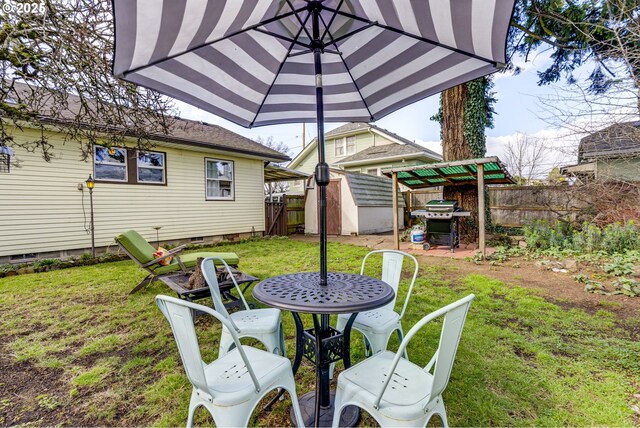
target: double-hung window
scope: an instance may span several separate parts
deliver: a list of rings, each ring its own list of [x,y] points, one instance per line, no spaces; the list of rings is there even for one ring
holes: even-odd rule
[[[120,147],[109,147],[94,145],[94,176],[96,180],[117,183],[133,184],[166,185],[166,154],[162,152],[145,151]]]
[[[234,200],[234,184],[233,173],[234,165],[233,161],[205,158],[205,178],[206,200]]]
[[[137,151],[137,183],[148,183],[165,184],[165,154],[160,152],[149,152]]]
[[[351,135],[350,137],[346,137],[335,139],[335,156],[338,157],[347,155],[351,155],[355,154],[356,150],[356,137]]]
[[[339,138],[341,139],[335,139],[335,156],[344,156],[345,154],[345,142],[343,138]]]
[[[120,182],[128,182],[127,167],[127,151],[125,148],[111,147],[95,146],[94,151],[94,176],[96,180]]]
[[[346,153],[347,155],[351,155],[355,154],[356,150],[356,136],[345,137],[346,143]]]

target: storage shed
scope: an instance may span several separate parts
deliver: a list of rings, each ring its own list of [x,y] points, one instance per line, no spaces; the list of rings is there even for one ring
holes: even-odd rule
[[[331,169],[331,182],[327,187],[327,234],[334,235],[369,234],[387,232],[394,230],[393,219],[393,197],[392,182],[389,178],[352,172],[336,169]],[[305,233],[318,233],[318,194],[314,179],[310,177],[307,182],[305,205]],[[404,228],[403,212],[405,205],[403,197],[398,194],[398,227]]]

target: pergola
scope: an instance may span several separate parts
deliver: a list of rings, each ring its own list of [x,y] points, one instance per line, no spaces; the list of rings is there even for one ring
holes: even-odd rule
[[[385,169],[381,172],[393,180],[394,220],[394,238],[395,248],[399,250],[398,209],[397,200],[398,182],[411,189],[418,189],[441,186],[477,185],[478,195],[479,243],[479,248],[484,258],[486,252],[485,243],[485,194],[484,189],[486,184],[514,184],[516,183],[498,157],[481,158],[411,166]]]

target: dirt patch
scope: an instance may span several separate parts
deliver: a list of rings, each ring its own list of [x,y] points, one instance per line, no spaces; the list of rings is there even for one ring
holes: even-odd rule
[[[540,268],[532,261],[519,258],[510,260],[503,265],[492,266],[488,263],[475,264],[464,260],[436,258],[425,256],[417,256],[421,266],[435,266],[446,268],[450,274],[458,279],[473,273],[480,274],[494,278],[508,284],[538,290],[545,299],[566,309],[580,309],[593,314],[600,310],[607,310],[623,318],[636,317],[640,314],[640,298],[621,295],[601,295],[584,292],[583,285],[574,281],[571,273],[554,272]],[[455,266],[455,271],[449,268]]]
[[[2,390],[2,399],[0,403],[0,425],[9,426],[21,424],[85,426],[91,423],[81,415],[66,414],[65,405],[62,397],[69,397],[69,389],[65,378],[63,369],[46,369],[35,367],[31,362],[15,362],[5,348],[0,348],[0,364],[2,368],[2,379],[0,383]]]

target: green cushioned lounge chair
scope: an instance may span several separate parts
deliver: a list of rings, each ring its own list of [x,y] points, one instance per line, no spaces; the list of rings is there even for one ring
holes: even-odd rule
[[[179,246],[167,252],[164,256],[157,258],[153,257],[156,249],[152,246],[139,234],[132,229],[117,236],[115,240],[128,256],[150,273],[129,293],[133,294],[160,276],[181,271],[185,273],[195,268],[196,262],[198,258],[217,257],[224,259],[227,264],[236,268],[240,260],[235,253],[201,252],[191,253],[179,255],[186,247],[186,245]],[[169,257],[174,257],[169,265],[163,265],[159,262]]]

